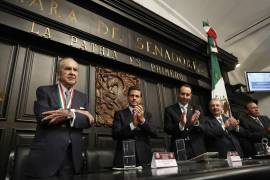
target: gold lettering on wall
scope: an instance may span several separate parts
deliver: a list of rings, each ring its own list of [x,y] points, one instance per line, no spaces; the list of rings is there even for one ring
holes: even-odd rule
[[[113,50],[112,53],[112,59],[117,60],[117,51]]]
[[[138,37],[136,39],[137,44],[136,42],[136,47],[141,50],[145,49],[144,48],[143,39]]]
[[[69,45],[76,48],[96,54],[110,59],[117,60],[118,60],[118,52],[109,48],[99,45],[95,43],[84,40],[72,35],[71,34]],[[188,59],[182,56],[178,56],[173,51],[170,55],[169,52],[166,48],[165,51],[165,55],[169,57],[171,62],[178,63],[180,62],[190,69],[196,69],[197,74],[198,73],[203,72],[203,67],[200,67],[200,64],[197,65],[194,60]],[[184,77],[184,75],[172,69],[165,67],[161,65],[150,63],[151,68],[149,69],[153,72],[166,76],[179,80],[183,81]],[[36,22],[32,22],[31,29],[31,33],[38,35],[45,38],[51,39],[52,37],[51,31],[49,27],[44,27],[35,23]],[[147,68],[142,66],[144,61],[139,58],[131,56],[128,56],[130,65],[135,66],[141,68]],[[155,48],[160,54],[163,50],[164,49],[155,47]],[[149,46],[150,48],[151,44],[149,42],[147,46]]]
[[[170,55],[167,49],[165,51],[165,59],[169,59],[167,60],[171,61]]]
[[[117,60],[117,51],[113,50],[103,46],[99,45],[95,43],[80,39],[75,36],[70,36],[70,46],[87,51],[93,53],[115,60]]]
[[[98,33],[104,35],[108,34],[109,30],[108,26],[102,21],[100,20],[98,20]]]
[[[50,15],[54,15],[56,18],[58,15],[58,3],[54,0],[51,1],[50,11]],[[60,15],[59,17],[61,17]]]
[[[117,38],[117,35],[119,35],[119,28],[115,27],[112,27],[112,38],[115,39]]]
[[[136,48],[144,52],[153,56],[153,55],[166,61],[173,63],[173,64],[182,66],[188,69],[193,71],[198,72],[198,71],[196,68],[198,67],[196,63],[197,63],[196,60],[190,58],[182,55],[176,52],[165,48],[160,45],[149,40],[145,40],[144,38],[138,36],[137,38],[136,36],[136,41],[135,48]]]
[[[104,36],[104,35],[107,36],[112,39],[120,42],[123,42],[123,39],[121,37],[121,32],[119,28],[115,26],[106,24],[104,21],[100,20],[98,20],[97,33]]]
[[[117,60],[117,54],[118,52],[114,50],[108,48],[97,44],[92,42],[87,41],[79,38],[75,36],[70,36],[70,46],[90,52],[91,52],[110,59]],[[172,69],[159,65],[151,63],[150,65],[151,67],[151,71],[156,73],[176,79],[183,81],[183,75]],[[32,33],[41,36],[45,38],[51,39],[51,32],[49,27],[43,27],[39,25],[38,28],[34,21],[33,23],[32,21],[31,32]],[[129,64],[138,67],[142,68],[143,64],[143,61],[139,58],[131,56],[129,56]],[[187,67],[192,68],[197,66],[193,62],[188,59],[182,58],[181,61],[185,63]],[[174,62],[179,60],[172,52],[172,56],[170,57]],[[45,28],[44,33],[42,33],[41,28]],[[159,49],[160,52],[163,49]],[[169,53],[167,50],[167,54],[169,55]]]
[[[90,43],[90,52],[94,53],[96,48],[97,48],[97,44],[93,43]]]
[[[173,52],[171,54],[171,58],[172,62],[177,63],[178,61],[177,55]]]
[[[130,56],[129,59],[130,60],[130,64],[138,67],[142,67],[142,63],[141,59]]]
[[[70,21],[74,23],[78,22],[77,21],[77,18],[74,10],[72,9],[68,15],[69,16],[67,16]]]
[[[39,0],[30,0],[28,1],[20,0],[20,3],[22,3],[34,9],[38,9],[40,11],[44,11],[48,15],[53,16],[57,18],[61,18],[63,20],[67,20],[72,23],[77,23],[78,21],[78,17],[74,9],[70,9],[70,10],[65,8],[64,5],[61,4],[61,1],[55,0],[50,0],[50,3],[45,2],[47,1]],[[62,6],[62,10],[61,8]],[[60,11],[61,10],[63,11]]]
[[[164,61],[166,63],[195,72],[208,77],[207,65],[206,62],[200,61],[196,61],[198,56],[190,54],[184,54],[175,47],[170,48],[170,46],[156,40],[146,37],[124,27],[114,22],[97,15],[97,19],[91,19],[91,21],[81,22],[74,28],[78,28],[82,24],[90,26],[95,26],[93,29],[97,28],[97,32],[88,32],[89,28],[83,29],[87,33],[94,33],[92,34],[101,38],[106,39],[114,43],[121,42],[130,40],[129,38],[135,35],[134,40],[132,37],[131,42],[135,44],[130,46],[129,42],[125,42],[125,47],[148,56],[155,59]],[[71,26],[69,22],[78,23],[80,19],[75,10],[79,11],[79,7],[74,5],[74,7],[62,0],[52,0],[48,1],[40,0],[16,0],[18,5],[18,3],[25,4],[22,7],[26,6],[31,8],[30,10],[43,16],[52,16],[48,18],[56,18],[56,20],[69,26]],[[105,47],[101,47],[93,43],[84,40],[80,40],[75,37],[71,37],[70,45],[83,50],[93,52],[102,56],[108,57],[112,59],[117,59],[117,53]],[[33,21],[31,29],[31,33],[38,35],[45,38],[51,39],[53,35],[52,32],[56,32],[47,28],[43,29],[41,25],[35,24]],[[141,67],[141,63],[137,62],[136,65]],[[131,61],[131,65],[132,64],[137,61]],[[90,22],[94,22],[91,24],[86,24]],[[126,36],[130,34],[132,36]]]
[[[146,45],[147,52],[152,54],[155,55],[155,52],[151,50],[152,47],[152,43],[148,41],[147,40]]]
[[[83,39],[81,45],[80,49],[87,51],[86,41],[84,40]]]
[[[129,86],[139,85],[139,81],[138,77],[122,72],[118,72],[113,70],[99,67],[97,67],[96,70],[96,120],[98,125],[107,126],[112,126],[114,114],[116,110],[117,111],[126,108],[128,104],[127,99],[127,94]]]
[[[71,36],[70,46],[74,46],[74,44],[76,44],[78,40],[77,37],[73,36]]]
[[[31,29],[30,33],[31,32],[32,33],[48,39],[51,39],[51,35],[50,28],[48,27],[44,27],[46,28],[43,30],[45,31],[41,30],[41,28],[45,28],[43,27],[41,26],[38,28],[36,23],[34,22],[32,22]],[[45,33],[42,33],[43,31]]]
[[[51,39],[51,37],[50,28],[46,27],[48,28],[45,28],[45,31],[42,37],[44,37],[50,39]]]
[[[105,56],[105,48],[102,46],[100,46],[99,53],[101,56]]]
[[[30,7],[34,5],[40,6],[39,7],[42,12],[44,10],[42,2],[42,0],[32,0],[32,1],[29,5]]]
[[[155,45],[154,49],[155,53],[155,55],[160,57],[163,58],[163,48],[156,45]]]
[[[159,65],[153,64],[151,62],[151,71],[165,76],[173,78],[179,80],[183,81],[184,79],[184,78],[183,74],[180,73],[172,69],[164,67]]]
[[[31,30],[31,34],[32,33],[39,35],[39,31],[37,29],[35,32],[35,22],[32,22]]]

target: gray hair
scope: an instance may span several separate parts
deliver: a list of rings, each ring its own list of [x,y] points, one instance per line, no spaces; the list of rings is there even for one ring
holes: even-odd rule
[[[76,62],[77,61],[73,59],[75,58],[69,57],[65,57],[61,58],[57,63],[56,70],[57,73],[61,70],[63,66],[63,62],[68,59],[70,59]]]

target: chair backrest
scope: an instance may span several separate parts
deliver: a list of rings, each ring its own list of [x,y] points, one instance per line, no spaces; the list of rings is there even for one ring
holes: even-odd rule
[[[30,152],[30,146],[24,145],[19,145],[21,146],[17,146],[14,153],[14,162],[10,164],[13,164],[13,167],[11,167],[11,170],[9,170],[11,174],[11,176],[10,174],[12,180],[23,180],[24,178],[24,173],[25,163],[28,156]],[[85,160],[85,158],[83,154],[82,155],[83,159],[83,163]],[[86,169],[88,167],[83,167],[85,166],[84,163],[82,169]],[[41,163],[43,162],[38,162]],[[95,163],[94,161],[93,163]]]
[[[13,171],[13,180],[21,180],[23,176],[24,169],[22,168],[26,167],[24,165],[30,151],[30,147],[28,146],[17,146],[15,150],[14,168]]]
[[[110,168],[114,167],[113,166],[114,150],[106,149],[96,149],[92,150],[87,150],[87,168],[88,172],[94,172],[99,171],[103,169]]]

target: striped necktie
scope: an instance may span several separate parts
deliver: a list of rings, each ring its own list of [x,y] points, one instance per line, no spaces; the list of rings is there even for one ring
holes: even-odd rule
[[[221,126],[222,126],[223,130],[225,130],[225,125],[223,119],[220,117],[217,118],[217,119]]]
[[[256,120],[256,121],[261,127],[265,128],[264,127],[262,123],[258,117],[254,119]]]
[[[187,111],[185,107],[183,106],[181,106],[181,111],[183,116],[183,120],[185,124],[187,121]]]
[[[71,97],[70,92],[71,91],[65,91],[65,96],[66,100],[65,98],[66,102],[66,107],[67,107]]]

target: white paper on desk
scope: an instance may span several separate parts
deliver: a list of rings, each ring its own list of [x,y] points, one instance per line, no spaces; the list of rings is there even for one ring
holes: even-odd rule
[[[241,167],[242,165],[242,160],[238,154],[237,152],[228,152],[227,155],[227,160],[229,167]]]
[[[173,167],[177,166],[177,163],[174,156],[173,152],[154,152],[152,158],[151,164],[151,168],[158,168],[169,167]]]
[[[171,167],[167,168],[161,168],[151,169],[152,175],[155,176],[168,175],[173,174],[177,174],[178,172],[178,167]]]

